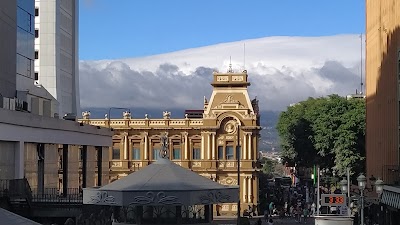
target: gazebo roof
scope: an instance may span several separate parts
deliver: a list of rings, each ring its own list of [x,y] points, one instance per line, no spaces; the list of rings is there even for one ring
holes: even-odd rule
[[[146,167],[125,177],[99,188],[85,188],[83,191],[83,204],[112,205],[126,206],[129,205],[184,205],[207,204],[212,204],[230,202],[236,202],[238,198],[238,186],[232,186],[222,185],[176,164],[167,159],[162,158]]]
[[[34,221],[30,220],[26,218],[11,212],[5,209],[0,208],[0,220],[2,224],[6,224],[21,225],[40,225],[40,224]]]
[[[157,161],[147,166],[142,169],[123,178],[115,181],[100,188],[98,190],[117,191],[144,191],[142,190],[151,191],[186,191],[209,190],[214,190],[230,188],[235,188],[235,186],[230,186],[222,185],[185,168],[178,165],[167,159],[162,158]]]

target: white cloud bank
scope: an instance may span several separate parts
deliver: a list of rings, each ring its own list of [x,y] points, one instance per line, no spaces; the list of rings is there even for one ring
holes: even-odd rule
[[[256,96],[260,101],[260,108],[266,110],[282,110],[291,103],[304,100],[310,96],[316,97],[336,93],[342,95],[354,93],[360,82],[360,40],[359,35],[339,35],[323,37],[271,37],[220,44],[147,57],[115,60],[80,61],[80,89],[82,107],[143,107],[163,109],[168,108],[202,108],[203,96],[210,97],[212,89],[211,84],[213,70],[226,71],[231,57],[234,70],[241,71],[245,62],[251,84],[249,91],[252,98]],[[246,58],[244,61],[244,42],[246,50]]]

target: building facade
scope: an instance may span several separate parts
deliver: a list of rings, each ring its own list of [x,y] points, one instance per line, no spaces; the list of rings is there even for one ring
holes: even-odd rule
[[[34,0],[8,0],[0,2],[0,48],[2,52],[0,56],[0,206],[19,214],[39,220],[44,217],[46,222],[52,217],[76,217],[81,213],[78,203],[82,201],[81,190],[85,187],[99,186],[109,183],[109,161],[108,154],[109,148],[112,144],[112,131],[92,126],[85,126],[74,121],[69,121],[51,117],[58,111],[58,102],[43,86],[35,84],[34,62],[35,58],[35,44],[34,39],[37,34],[34,27],[36,10]],[[52,39],[41,39],[42,45],[53,44]],[[57,1],[57,4],[62,4],[70,5],[72,1]],[[69,210],[62,210],[63,206]]]
[[[16,82],[17,90],[23,90],[28,89],[33,86],[34,80],[34,37],[35,39],[34,32],[34,1],[17,1],[17,33],[16,72]]]
[[[400,73],[399,69],[400,57],[400,33],[399,29],[400,23],[400,2],[395,0],[385,0],[381,1],[367,0],[366,3],[366,98],[367,102],[366,107],[366,151],[367,157],[366,162],[368,176],[380,177],[388,184],[399,183],[398,169],[399,165],[399,105],[400,101],[399,94],[399,81]]]
[[[146,115],[142,118],[131,118],[130,112],[125,112],[122,119],[91,119],[89,113],[83,113],[84,118],[80,122],[97,126],[110,127],[114,129],[113,146],[109,151],[110,163],[110,181],[123,177],[148,165],[160,158],[160,137],[166,132],[169,138],[169,158],[178,165],[196,172],[222,184],[231,185],[238,185],[237,172],[238,168],[237,159],[240,158],[240,190],[241,212],[250,207],[255,209],[259,202],[257,161],[259,156],[257,152],[260,126],[257,100],[250,100],[247,89],[249,85],[247,71],[241,73],[213,73],[213,90],[210,100],[204,99],[204,109],[201,118],[192,118],[187,114],[183,119],[170,119],[170,112],[163,112],[163,118],[157,119],[151,119]],[[234,215],[237,211],[237,204],[223,204],[215,207],[215,215]],[[239,156],[235,150],[239,147]]]
[[[78,20],[79,8],[78,10],[79,0],[64,0],[60,1],[52,0],[35,0],[35,62],[34,70],[36,83],[46,88],[49,92],[59,103],[59,110],[57,114],[61,117],[68,113],[73,113],[77,115],[80,111],[79,86],[78,38]]]
[[[0,54],[0,96],[11,98],[11,97],[15,97],[16,87],[16,68],[15,64],[17,35],[17,6],[16,1],[1,1],[0,4],[1,13],[0,14],[0,31],[2,35],[0,35],[0,45],[2,50],[2,54]]]
[[[400,1],[394,0],[367,0],[366,3],[366,160],[367,178],[372,176],[381,178],[387,186],[384,186],[384,191],[382,195],[381,203],[388,206],[386,212],[378,213],[385,216],[385,223],[382,222],[378,224],[397,224],[400,217],[399,213],[395,213],[400,209],[400,205],[395,203],[400,202],[400,187],[399,164],[400,158],[399,154],[400,116],[399,110],[400,100],[400,90],[399,86],[400,74]]]

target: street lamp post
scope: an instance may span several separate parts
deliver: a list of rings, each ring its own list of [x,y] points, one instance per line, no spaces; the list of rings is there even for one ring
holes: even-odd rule
[[[384,183],[380,178],[378,178],[375,183],[376,193],[377,191],[379,202],[379,217],[378,215],[379,224],[384,224],[383,209],[383,208],[380,201],[380,197],[383,191],[383,187]]]
[[[348,216],[351,216],[350,205],[350,199],[349,195],[350,191],[348,187],[349,183],[347,182],[349,181],[344,178],[343,179],[341,182],[340,180],[341,190],[343,194],[347,194],[348,198],[347,196],[347,202],[346,200],[347,206],[347,210]]]
[[[358,186],[360,190],[361,210],[360,208],[360,211],[361,221],[360,225],[364,225],[364,192],[366,185],[366,177],[362,174],[360,175],[359,175],[357,179],[358,183]]]
[[[366,187],[366,178],[362,173],[357,179],[360,192],[360,202],[361,200],[360,215],[361,225],[364,225],[364,191]],[[375,182],[374,187],[375,185],[376,191],[377,195],[378,193],[378,199],[383,191],[383,187],[384,183],[379,177]],[[348,182],[344,177],[343,180],[340,182],[342,193],[350,193],[349,184]],[[350,198],[349,200],[348,204],[349,202],[350,203]],[[350,204],[348,206],[349,208]]]
[[[118,109],[127,110],[130,114],[130,109],[126,108],[116,107],[110,107],[108,113],[108,125],[109,129],[111,126],[110,122],[111,118],[111,114],[110,114],[112,109]]]
[[[378,197],[379,198],[380,198],[380,194],[381,195],[383,191],[383,187],[384,183],[383,180],[382,180],[379,178],[378,178],[375,183],[376,193],[377,191]]]
[[[237,207],[237,225],[241,224],[240,223],[240,197],[241,199],[240,190],[240,124],[238,121],[237,128],[237,144],[236,148],[237,166],[237,181],[239,188],[238,200]]]

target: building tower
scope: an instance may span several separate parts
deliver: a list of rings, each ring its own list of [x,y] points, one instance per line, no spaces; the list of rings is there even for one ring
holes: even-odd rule
[[[78,35],[78,16],[79,12],[78,8],[79,2],[75,0],[58,1],[54,0],[35,0],[35,79],[37,84],[43,85],[59,103],[59,116],[61,117],[68,113],[78,114],[80,111],[79,88]]]

